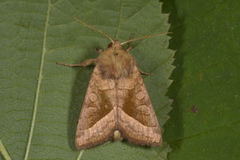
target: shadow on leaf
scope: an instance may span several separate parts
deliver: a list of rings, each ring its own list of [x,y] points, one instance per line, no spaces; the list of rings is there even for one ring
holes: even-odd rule
[[[181,102],[181,99],[178,98],[178,93],[182,85],[182,78],[183,72],[184,72],[182,67],[183,61],[183,55],[178,54],[181,48],[183,40],[182,39],[184,32],[184,24],[183,26],[184,19],[178,15],[175,3],[175,0],[159,0],[164,3],[163,4],[163,13],[168,13],[170,17],[169,18],[169,22],[171,26],[169,31],[173,33],[173,34],[169,35],[173,38],[170,41],[169,48],[175,50],[176,50],[175,57],[174,66],[176,67],[171,76],[171,79],[173,79],[173,83],[169,88],[169,90],[167,94],[172,100],[173,98],[173,103],[172,105],[173,109],[170,113],[170,118],[167,122],[165,126],[165,131],[164,138],[170,145],[173,149],[177,149],[181,147],[181,142],[177,140],[182,137],[184,132],[183,128],[182,119],[182,112],[178,106]]]

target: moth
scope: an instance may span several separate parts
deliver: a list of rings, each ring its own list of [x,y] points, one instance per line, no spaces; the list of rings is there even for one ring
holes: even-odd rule
[[[91,65],[96,65],[90,79],[82,107],[77,127],[76,133],[75,144],[77,149],[83,149],[92,147],[103,143],[109,140],[126,139],[130,142],[141,145],[152,146],[159,146],[162,142],[161,130],[155,113],[149,96],[141,76],[141,74],[145,73],[140,71],[137,66],[134,57],[129,52],[131,48],[124,49],[123,45],[133,41],[140,40],[167,33],[162,33],[153,35],[149,35],[133,39],[123,42],[117,40],[113,40],[109,35],[86,23],[77,18],[74,19],[88,28],[97,32],[108,38],[111,42],[105,50],[99,50],[99,57],[92,59],[88,59],[79,64],[74,64],[56,63],[61,65],[73,67],[79,66],[84,67]]]

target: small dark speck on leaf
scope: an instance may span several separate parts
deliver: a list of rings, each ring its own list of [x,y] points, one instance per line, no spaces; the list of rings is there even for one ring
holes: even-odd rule
[[[191,110],[190,108],[190,112],[194,113],[198,113],[199,111],[199,109],[195,106],[197,105],[192,105]]]

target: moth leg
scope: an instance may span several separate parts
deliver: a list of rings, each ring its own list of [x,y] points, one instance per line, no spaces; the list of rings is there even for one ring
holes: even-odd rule
[[[133,47],[129,46],[126,51],[129,52],[131,50],[133,49],[131,48]]]
[[[151,75],[151,73],[145,72],[139,69],[139,72],[143,75],[147,75],[147,76]]]
[[[97,59],[88,59],[84,61],[79,64],[67,64],[59,62],[56,63],[56,64],[70,67],[84,67],[94,64],[96,64]]]
[[[97,61],[97,59],[88,59],[84,61],[79,64],[80,66],[85,67],[91,65],[95,65]]]
[[[96,51],[99,53],[103,52],[103,49],[99,48],[96,48]]]

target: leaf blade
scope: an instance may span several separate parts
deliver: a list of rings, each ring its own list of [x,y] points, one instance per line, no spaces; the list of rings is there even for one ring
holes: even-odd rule
[[[136,35],[145,35],[151,32],[155,33],[168,30],[167,17],[165,14],[162,18],[160,3],[153,1],[143,1],[139,5],[128,7],[129,3],[135,4],[136,1],[122,1],[122,16],[123,21],[119,22],[119,3],[114,3],[114,8],[106,8],[109,4],[113,5],[112,0],[101,4],[101,1],[88,1],[61,0],[57,1],[51,1],[51,6],[44,3],[42,12],[48,13],[49,23],[46,30],[46,15],[42,18],[41,33],[44,38],[40,38],[36,49],[38,53],[38,64],[34,64],[35,61],[30,62],[26,60],[32,66],[35,79],[31,79],[31,86],[36,86],[32,90],[32,95],[39,92],[35,106],[39,109],[34,112],[36,119],[32,122],[36,125],[30,134],[33,138],[27,143],[27,138],[19,137],[23,143],[22,146],[29,146],[29,154],[26,153],[25,159],[87,159],[101,153],[103,159],[112,158],[118,159],[125,152],[124,158],[132,157],[132,159],[139,158],[166,159],[167,153],[170,151],[168,146],[156,149],[146,149],[125,143],[110,143],[82,152],[76,151],[73,145],[76,123],[80,109],[80,105],[83,99],[91,71],[91,69],[70,69],[54,65],[56,61],[70,62],[77,62],[92,57],[97,57],[93,53],[95,46],[106,46],[109,42],[100,35],[89,30],[83,27],[76,22],[73,17],[78,16],[88,23],[93,25],[111,35],[118,32],[122,39],[127,39],[132,32],[136,32],[134,26],[141,21],[141,16],[147,16],[145,11],[150,11],[148,15],[154,15],[152,22],[152,26],[146,24],[150,31],[147,30],[143,31],[139,30]],[[171,84],[168,79],[169,75],[173,69],[171,65],[173,52],[169,50],[164,50],[168,46],[169,37],[163,36],[139,42],[134,49],[133,52],[139,62],[143,60],[143,57],[154,58],[153,65],[146,65],[152,60],[145,60],[144,65],[139,65],[147,70],[154,70],[155,75],[151,78],[145,78],[145,82],[152,98],[154,106],[160,106],[158,110],[162,110],[165,112],[157,112],[158,117],[164,117],[159,120],[162,126],[168,118],[166,115],[169,111],[169,105],[172,103],[164,96],[168,88],[164,84]],[[28,108],[27,123],[24,123],[24,133],[27,133],[31,125],[32,110],[31,103],[34,107],[34,95],[24,104],[28,104]],[[10,152],[17,158],[23,157],[24,151],[22,150],[16,155],[12,148]],[[158,67],[162,61],[167,70],[166,72]],[[134,15],[135,21],[127,21],[128,17]],[[154,90],[155,86],[151,84],[157,84],[159,91]],[[7,139],[6,134],[0,132],[0,135]],[[20,107],[25,111],[21,105],[16,105],[12,108]],[[38,66],[43,73],[38,73]],[[20,54],[24,54],[27,50],[23,50]],[[42,74],[41,87],[39,82]],[[162,73],[162,80],[158,77]],[[91,9],[84,12],[85,8]],[[163,100],[162,104],[157,99]],[[160,48],[164,49],[159,53]],[[16,134],[12,134],[14,138]],[[159,16],[161,18],[159,23]]]

